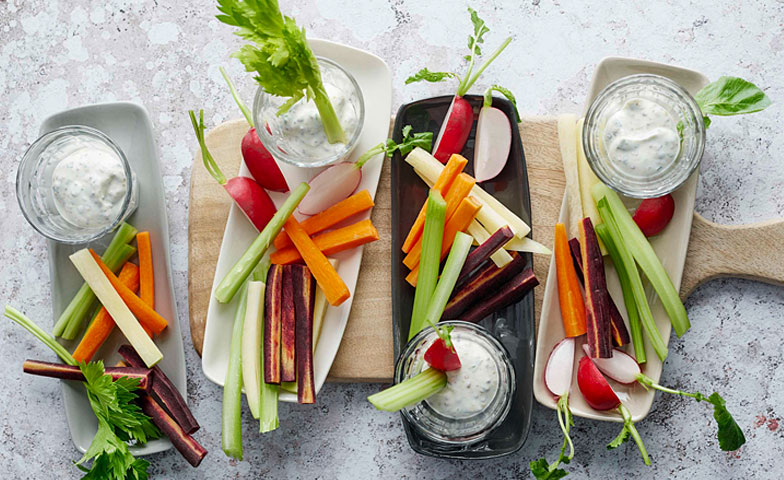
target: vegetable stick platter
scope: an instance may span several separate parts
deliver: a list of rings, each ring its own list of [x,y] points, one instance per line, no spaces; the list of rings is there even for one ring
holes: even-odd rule
[[[343,339],[328,380],[344,382],[390,382],[393,375],[392,307],[391,302],[390,176],[389,161],[385,160],[371,218],[379,232],[380,240],[366,246],[356,290],[356,296]],[[784,284],[784,254],[777,246],[784,237],[784,220],[775,220],[753,224],[725,226],[707,220],[695,212],[680,292],[683,299],[704,282],[718,277],[729,276],[747,278],[769,283]],[[220,244],[231,201],[203,168],[198,157],[192,171],[191,182],[189,224],[189,287],[191,336],[195,350],[200,353],[207,306]],[[525,117],[519,126],[527,162],[532,209],[533,239],[545,245],[552,245],[553,226],[557,221],[563,199],[565,183],[555,117]],[[218,126],[208,134],[207,141],[224,171],[237,171],[241,162],[240,141],[248,126],[242,121],[231,121]],[[543,285],[546,281],[550,256],[534,255],[534,270]],[[535,290],[537,319],[541,308],[543,287]]]

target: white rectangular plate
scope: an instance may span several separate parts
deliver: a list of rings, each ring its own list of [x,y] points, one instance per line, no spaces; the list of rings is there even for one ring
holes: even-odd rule
[[[680,286],[691,229],[699,171],[695,172],[689,180],[673,194],[676,207],[673,218],[664,232],[650,239],[651,243],[677,290]],[[554,256],[551,261],[546,284],[538,333],[534,375],[534,395],[542,405],[555,409],[556,401],[544,384],[543,372],[553,346],[565,337],[558,300]],[[708,83],[708,79],[698,72],[682,68],[640,60],[610,57],[604,59],[597,67],[586,102],[585,111],[600,91],[610,83],[625,76],[641,73],[651,73],[667,77],[679,84],[693,95]],[[612,385],[630,411],[635,422],[641,420],[650,412],[655,391],[648,391],[638,385],[626,386],[610,381]],[[574,415],[598,420],[621,421],[621,417],[614,411],[600,412],[593,409],[586,403],[579,390],[576,380],[577,364],[583,355],[582,344],[576,349],[572,386],[569,400],[571,409]],[[665,341],[668,342],[671,332],[671,324],[663,306],[649,286],[646,290],[655,322]],[[626,320],[626,312],[616,271],[610,262],[605,262],[605,268],[609,292]],[[643,365],[643,372],[657,382],[660,378],[663,365],[646,340],[647,363]],[[558,222],[566,224],[566,230],[570,231],[566,198],[564,198]]]
[[[87,106],[61,112],[46,119],[41,126],[40,134],[68,125],[86,125],[102,131],[120,147],[136,175],[140,187],[138,209],[127,221],[141,231],[150,231],[155,277],[155,310],[169,322],[167,328],[154,340],[164,356],[159,366],[187,399],[185,361],[172,280],[169,253],[169,235],[163,184],[150,120],[144,108],[134,103],[119,102]],[[82,279],[68,258],[70,254],[84,247],[60,244],[49,241],[50,276],[52,281],[54,317],[58,318],[82,283]],[[62,381],[66,414],[73,441],[77,448],[83,452],[88,448],[97,430],[97,421],[92,411],[84,388],[80,382]],[[117,353],[118,346],[128,342],[116,328],[94,357],[103,360],[108,367],[122,359]],[[172,446],[166,437],[148,442],[143,448],[131,447],[136,456],[164,451]],[[111,240],[112,233],[88,245],[101,253]],[[71,352],[78,341],[65,343]]]
[[[365,107],[365,119],[360,141],[351,156],[352,161],[373,146],[387,138],[391,111],[391,72],[383,60],[367,52],[343,45],[323,40],[310,40],[311,48],[316,55],[328,58],[338,63],[355,77],[362,91]],[[351,297],[338,307],[328,307],[320,336],[314,355],[315,385],[317,394],[325,381],[339,347],[352,305],[364,247],[359,247],[334,255],[339,261],[338,273],[351,292]],[[222,305],[211,295],[206,321],[202,359],[202,368],[208,379],[223,386],[227,369],[233,319],[237,304],[236,300]],[[236,205],[232,205],[227,222],[213,284],[213,290],[258,234]],[[367,189],[374,198],[382,168],[382,158],[379,154],[362,168],[362,180],[356,191]],[[290,187],[309,180],[323,169],[308,169],[295,167],[281,162],[280,167]],[[296,394],[281,391],[280,400],[296,403]],[[288,194],[270,193],[276,206],[280,206]],[[239,174],[250,176],[243,162]],[[370,218],[368,212],[361,218]]]

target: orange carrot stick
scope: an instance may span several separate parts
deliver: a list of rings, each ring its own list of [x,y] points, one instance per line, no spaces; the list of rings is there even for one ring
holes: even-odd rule
[[[345,227],[320,234],[312,238],[317,248],[325,255],[331,255],[361,245],[378,240],[379,236],[377,231],[370,220],[364,220]],[[302,261],[302,256],[296,248],[292,246],[277,251],[271,254],[271,262],[274,264],[289,264]]]
[[[444,197],[449,190],[455,179],[463,170],[467,163],[467,159],[457,154],[453,154],[446,165],[441,172],[432,188],[436,190]],[[408,253],[420,239],[423,230],[426,208],[426,201],[420,211],[403,244],[402,249],[403,253]]]
[[[294,217],[290,216],[284,225],[284,228],[315,278],[330,304],[337,307],[350,297],[350,293],[347,287],[327,258],[319,249]]]
[[[136,237],[138,250],[140,275],[139,297],[149,306],[154,309],[154,276],[153,269],[151,245],[149,232],[139,232]]]
[[[555,225],[554,251],[556,267],[560,310],[565,331],[567,337],[575,337],[585,334],[587,329],[585,306],[581,292],[579,282],[573,262],[568,242],[565,224],[559,223]]]
[[[444,228],[441,251],[441,261],[445,258],[451,248],[457,233],[465,231],[482,207],[480,203],[474,198],[469,196],[464,198],[460,203],[453,216],[446,223]],[[419,270],[419,258],[421,255],[421,246],[418,251],[412,250],[409,254],[409,256],[416,254],[416,261],[414,267],[406,279],[412,286],[416,286]]]
[[[444,199],[446,202],[446,220],[447,224],[464,198],[468,196],[475,183],[475,179],[469,175],[461,172],[455,179],[452,185],[449,189]],[[422,238],[420,237],[412,247],[405,258],[403,263],[410,269],[414,269],[419,262],[419,256],[422,246]]]
[[[367,190],[363,190],[343,200],[328,208],[322,212],[303,221],[301,225],[308,235],[311,236],[332,227],[356,214],[367,210],[373,207],[374,203],[372,198]],[[273,243],[277,250],[281,250],[287,247],[292,247],[293,245],[287,233],[283,231],[278,234]]]
[[[114,273],[103,263],[98,255],[90,248],[90,252],[114,288],[131,311],[137,318],[141,325],[146,327],[155,334],[159,334],[168,325],[167,321],[144,302],[133,292],[122,284]]]
[[[106,309],[102,307],[96,315],[77,347],[73,353],[73,357],[78,361],[89,362],[93,357],[97,351],[109,336],[115,326],[115,322],[108,313]],[[134,292],[139,288],[140,278],[140,270],[137,266],[130,262],[126,262],[123,266],[119,274],[119,281],[129,289]]]

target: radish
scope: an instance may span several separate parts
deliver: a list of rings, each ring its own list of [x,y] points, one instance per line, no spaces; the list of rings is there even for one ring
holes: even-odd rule
[[[642,231],[646,237],[654,236],[660,233],[669,223],[673,217],[675,205],[671,193],[661,197],[645,199],[640,203],[633,216],[634,221]]]
[[[626,442],[631,434],[641,452],[645,465],[651,465],[650,459],[640,436],[634,425],[629,410],[625,407],[595,364],[589,356],[583,356],[579,362],[577,378],[578,386],[586,401],[592,408],[602,411],[617,409],[622,416],[624,425],[620,434],[607,445],[607,449],[613,449]]]
[[[495,90],[505,94],[515,107],[516,119],[519,123],[519,115],[516,109],[516,101],[511,92],[500,86],[495,85],[485,90],[483,107],[480,111],[477,127],[474,154],[474,176],[478,182],[484,182],[497,176],[503,169],[506,164],[511,147],[512,135],[512,126],[506,114],[498,108],[492,107],[492,91]]]
[[[553,347],[544,369],[544,381],[547,388],[558,399],[556,409],[559,425],[564,435],[564,439],[558,459],[553,464],[549,464],[545,458],[530,462],[530,469],[537,479],[560,478],[568,474],[562,469],[556,468],[562,463],[568,464],[574,456],[574,446],[569,434],[570,427],[574,424],[568,402],[568,397],[572,379],[575,348],[575,338],[570,337],[562,340]],[[565,455],[567,445],[570,450],[569,456]]]
[[[201,149],[204,166],[213,178],[221,184],[237,205],[256,228],[261,232],[276,212],[275,206],[266,191],[252,179],[240,176],[232,178],[227,181],[225,176],[220,169],[207,148],[204,137],[203,110],[200,110],[199,119],[197,123],[195,112],[190,109],[189,113],[194,130]]]
[[[429,151],[432,143],[432,132],[427,132],[411,134],[412,127],[408,125],[402,129],[403,138],[400,144],[395,143],[391,138],[376,145],[360,156],[356,162],[342,162],[328,167],[310,180],[310,189],[298,207],[299,212],[304,215],[315,215],[338,202],[347,198],[356,190],[362,179],[361,169],[368,160],[381,153],[391,158],[395,150],[400,150],[401,154],[405,155],[416,147],[420,147]]]
[[[432,72],[425,67],[406,80],[406,84],[422,81],[435,82],[441,82],[448,78],[456,78],[460,80],[456,93],[447,112],[436,140],[433,156],[445,164],[452,154],[457,154],[461,152],[469,136],[473,123],[473,109],[468,101],[463,98],[474,84],[482,73],[508,45],[511,41],[511,37],[506,38],[499,48],[474,72],[474,68],[477,57],[481,55],[480,45],[484,43],[483,37],[489,30],[484,21],[478,17],[477,12],[468,7],[473,27],[473,32],[469,37],[468,47],[471,53],[465,57],[469,62],[468,69],[462,79],[452,72]]]
[[[241,101],[233,83],[222,66],[219,69],[229,88],[234,99],[251,128],[243,137],[241,143],[241,151],[245,164],[253,177],[259,185],[271,191],[288,192],[289,188],[285,179],[277,163],[261,141],[256,131],[251,113],[245,104]]]
[[[621,383],[630,384],[638,381],[644,388],[652,388],[667,393],[690,397],[698,401],[705,401],[714,406],[714,416],[718,425],[718,431],[717,435],[721,449],[727,451],[736,450],[745,443],[745,436],[742,431],[726,408],[724,399],[716,392],[707,397],[699,392],[695,393],[686,392],[665,387],[658,384],[649,377],[643,374],[635,359],[622,350],[614,349],[612,358],[592,359],[596,367],[603,374]]]

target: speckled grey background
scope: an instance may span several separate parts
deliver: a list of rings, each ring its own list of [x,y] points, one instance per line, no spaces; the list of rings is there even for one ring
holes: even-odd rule
[[[0,297],[48,326],[52,319],[45,243],[25,222],[18,209],[13,190],[17,161],[36,136],[41,119],[59,110],[93,102],[130,99],[146,105],[153,121],[164,174],[179,319],[186,336],[189,399],[204,428],[196,436],[211,452],[195,471],[173,451],[151,457],[153,478],[228,478],[268,476],[278,478],[526,478],[529,461],[546,453],[551,460],[560,443],[554,412],[536,407],[529,441],[520,452],[501,460],[468,462],[433,460],[410,451],[396,415],[377,412],[364,400],[378,385],[326,385],[315,408],[283,404],[280,430],[260,438],[249,420],[244,425],[246,462],[229,461],[220,450],[220,389],[205,379],[187,333],[187,201],[193,142],[185,111],[196,106],[205,108],[212,125],[239,115],[217,73],[222,63],[239,79],[241,66],[227,57],[241,42],[215,20],[214,1],[0,1],[0,211],[3,233],[0,237]],[[746,118],[716,120],[710,130],[696,209],[714,221],[736,224],[784,216],[784,122],[781,115],[784,96],[784,1],[648,1],[591,3],[505,0],[475,3],[491,28],[489,46],[512,34],[515,41],[483,78],[512,88],[525,115],[579,111],[595,64],[605,55],[626,55],[679,64],[705,72],[712,79],[724,73],[743,76],[763,87],[775,103],[766,112]],[[578,419],[574,432],[578,455],[570,468],[573,478],[780,478],[784,463],[784,428],[779,428],[784,402],[783,334],[784,289],[747,281],[721,279],[698,289],[686,303],[694,327],[682,340],[673,340],[662,383],[684,388],[723,392],[749,440],[737,453],[720,453],[707,407],[677,398],[658,398],[650,417],[639,426],[655,465],[645,468],[632,444],[608,453],[603,445],[615,435],[617,426]],[[452,86],[403,85],[404,79],[421,66],[459,70],[469,24],[464,2],[383,0],[345,1],[282,2],[284,10],[306,27],[310,35],[336,40],[374,52],[388,62],[394,74],[394,108],[407,101],[448,91]],[[50,357],[40,345],[9,322],[0,322],[3,394],[0,398],[0,469],[3,478],[77,478],[77,471],[69,464],[79,456],[70,441],[59,388],[53,381],[21,375],[21,360],[26,357]],[[249,77],[241,78],[242,93],[249,99],[254,88]]]

